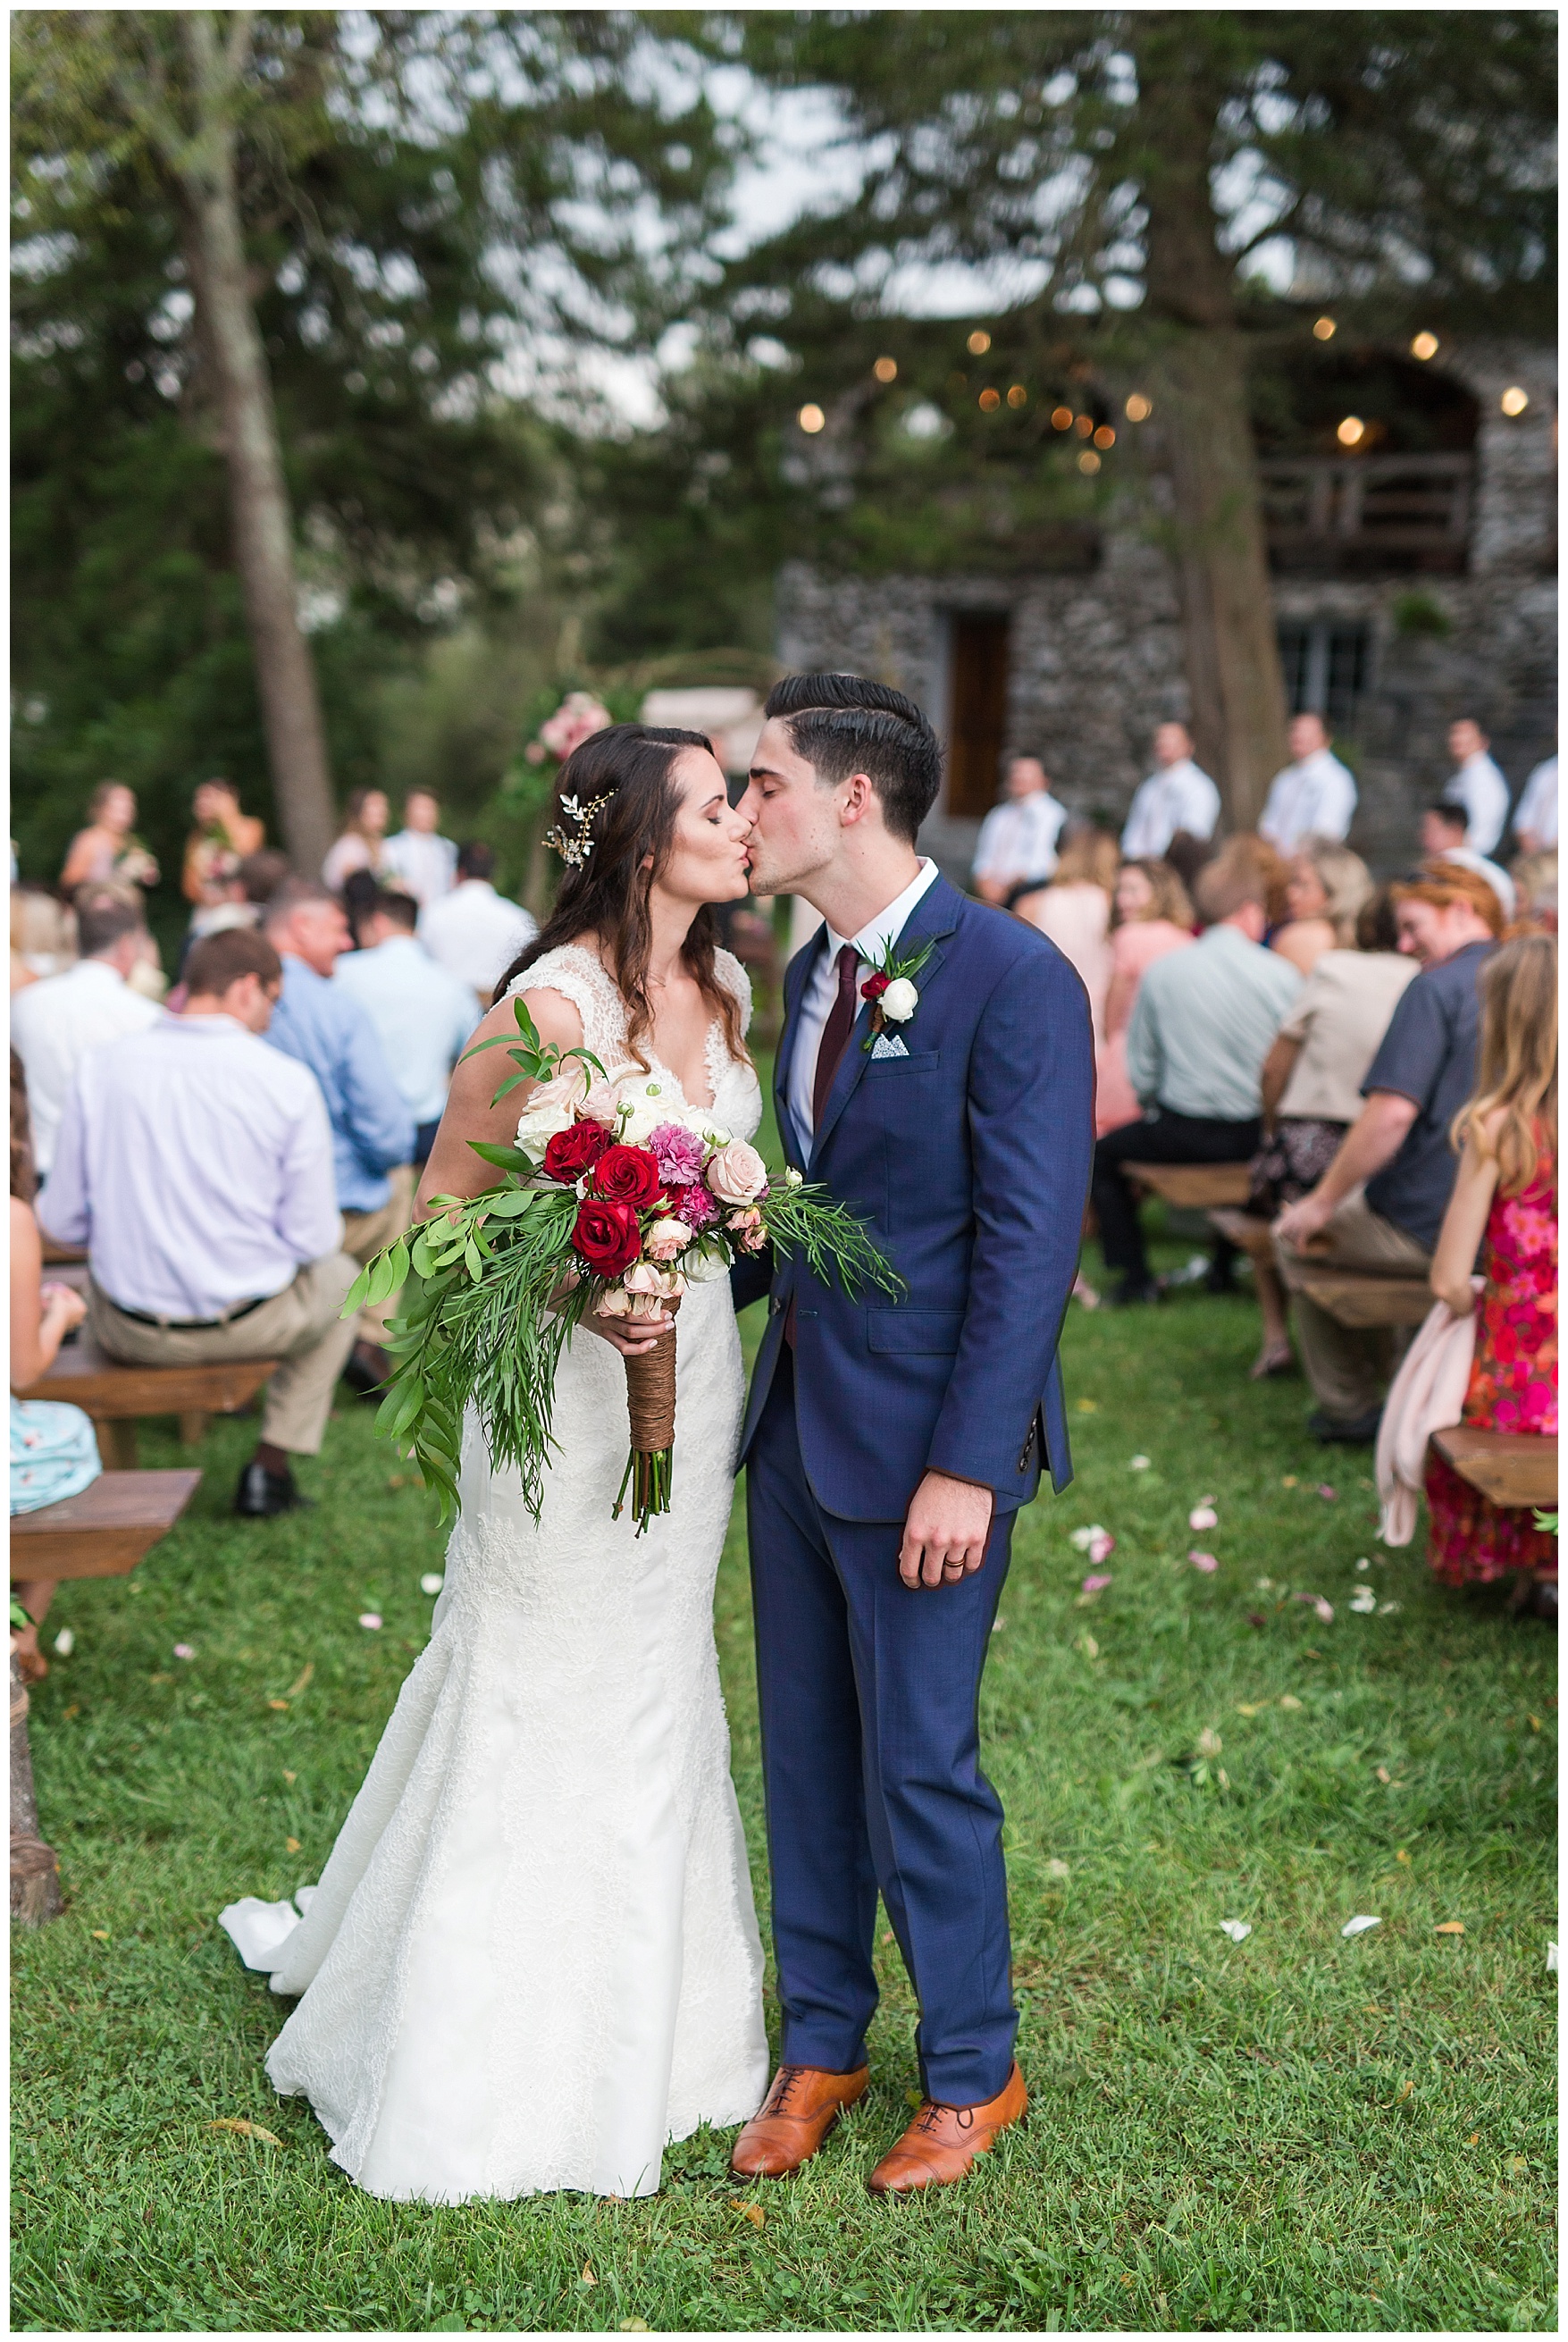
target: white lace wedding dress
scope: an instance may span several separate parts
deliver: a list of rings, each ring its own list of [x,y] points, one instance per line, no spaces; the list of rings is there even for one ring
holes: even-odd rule
[[[555,1390],[555,1457],[535,1525],[512,1472],[494,1473],[470,1416],[461,1471],[462,1503],[429,1643],[410,1675],[317,1888],[295,1907],[247,1898],[221,1916],[248,1964],[271,1970],[274,1991],[301,1997],[266,2058],[277,2091],[308,2096],[346,2173],[375,2196],[446,2202],[570,2188],[627,2197],[657,2190],[663,2147],[703,2124],[736,2125],[757,2110],[769,2073],[761,2001],[762,1957],[716,1664],[711,1602],[731,1505],[744,1376],[728,1283],[691,1287],[679,1313],[673,1507],[637,1538],[630,1513],[610,1519],[629,1441],[623,1360],[602,1340],[580,1334],[564,1354]],[[608,1066],[627,1056],[621,999],[592,955],[566,946],[536,961],[515,987],[556,989],[579,1008],[587,1046]],[[755,1073],[730,1057],[716,1020],[706,1049],[715,1118],[750,1138],[762,1113]],[[749,984],[737,962],[721,953],[719,973],[749,1011]]]

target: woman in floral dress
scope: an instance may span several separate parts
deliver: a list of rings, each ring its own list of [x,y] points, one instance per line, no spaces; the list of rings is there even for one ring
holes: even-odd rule
[[[1483,1024],[1476,1092],[1455,1119],[1453,1136],[1463,1154],[1434,1256],[1431,1285],[1459,1316],[1476,1311],[1475,1351],[1462,1420],[1473,1428],[1554,1437],[1557,1430],[1557,1252],[1555,1137],[1557,1068],[1557,949],[1554,936],[1531,934],[1499,950],[1482,973]],[[1450,1586],[1483,1583],[1520,1572],[1522,1602],[1556,1618],[1556,1538],[1535,1526],[1532,1508],[1496,1506],[1432,1451],[1425,1476],[1433,1572]],[[1478,1294],[1471,1284],[1478,1246],[1483,1285]]]

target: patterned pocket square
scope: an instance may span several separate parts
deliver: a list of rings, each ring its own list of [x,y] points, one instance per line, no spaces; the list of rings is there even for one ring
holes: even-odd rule
[[[896,1036],[890,1036],[884,1032],[877,1036],[872,1054],[872,1062],[895,1058],[906,1058],[909,1053],[904,1040]]]

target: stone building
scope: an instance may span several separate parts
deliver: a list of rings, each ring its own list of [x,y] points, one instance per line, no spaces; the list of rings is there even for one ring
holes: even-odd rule
[[[1450,770],[1444,728],[1462,713],[1480,720],[1513,791],[1554,746],[1556,720],[1556,400],[1554,352],[1537,346],[1495,343],[1443,345],[1434,358],[1363,350],[1292,378],[1311,377],[1293,420],[1259,438],[1282,659],[1292,708],[1322,711],[1359,781],[1360,803],[1352,841],[1383,873],[1410,861],[1421,806],[1438,793]],[[778,578],[778,654],[789,668],[846,667],[898,684],[924,706],[949,742],[948,780],[925,842],[955,874],[966,869],[979,818],[994,797],[1000,759],[1022,748],[1041,754],[1064,799],[1076,810],[1117,823],[1147,768],[1155,724],[1188,713],[1174,573],[1156,540],[1163,495],[1156,418],[1145,429],[1139,482],[1111,500],[1098,531],[1067,538],[1059,569],[935,575],[851,575],[792,562]]]

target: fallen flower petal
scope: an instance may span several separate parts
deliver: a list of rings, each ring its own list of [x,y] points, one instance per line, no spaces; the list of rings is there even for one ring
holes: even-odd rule
[[[1151,1458],[1144,1455],[1136,1455],[1130,1461],[1129,1468],[1134,1471],[1143,1471],[1151,1468]]]
[[[1106,1560],[1115,1548],[1116,1539],[1107,1532],[1103,1531],[1092,1539],[1087,1548],[1088,1556],[1092,1562],[1098,1564]]]
[[[1313,1606],[1319,1620],[1324,1623],[1331,1623],[1334,1616],[1334,1609],[1333,1605],[1321,1596],[1314,1599]]]
[[[1449,1921],[1436,1924],[1434,1932],[1446,1935],[1462,1936],[1465,1933],[1464,1923],[1457,1921]]]
[[[207,2126],[209,2130],[230,2133],[258,2139],[267,2144],[281,2147],[284,2143],[277,2136],[256,2123],[245,2118],[225,2117],[212,2121]]]
[[[1365,1557],[1356,1559],[1354,1566],[1358,1573],[1369,1571],[1370,1567],[1370,1561]]]
[[[1378,1605],[1378,1615],[1384,1616],[1400,1611],[1403,1606],[1399,1601],[1389,1601]]]
[[[1374,1590],[1369,1586],[1357,1590],[1349,1602],[1349,1610],[1363,1615],[1375,1614],[1378,1606]]]
[[[1261,1629],[1264,1627],[1267,1622],[1263,1614],[1253,1612],[1245,1613],[1247,1624],[1255,1629]]]
[[[1358,1936],[1380,1925],[1380,1917],[1369,1915],[1355,1915],[1341,1929],[1342,1937],[1347,1938]]]
[[[1102,1525],[1094,1524],[1082,1526],[1071,1533],[1070,1541],[1078,1551],[1088,1552],[1094,1542],[1108,1535]]]
[[[1095,1596],[1114,1582],[1111,1574],[1091,1574],[1083,1579],[1082,1589],[1084,1596]]]
[[[1211,1529],[1218,1526],[1218,1516],[1212,1504],[1205,1502],[1193,1508],[1189,1515],[1189,1527],[1196,1531]]]
[[[1546,1966],[1548,1973],[1557,1973],[1559,1968],[1559,1948],[1555,1942],[1548,1941],[1546,1952]]]
[[[1337,1490],[1329,1484],[1318,1484],[1315,1492],[1324,1501],[1337,1501]]]
[[[1375,1777],[1382,1783],[1386,1786],[1392,1785],[1392,1777],[1387,1768],[1381,1765],[1376,1767]]]
[[[732,2198],[730,2208],[760,2230],[765,2224],[765,2215],[761,2206],[752,2202],[745,2202]]]
[[[173,1646],[173,1656],[183,1661],[193,1660],[196,1654],[194,1646],[180,1642]]]
[[[1236,1712],[1242,1716],[1250,1718],[1262,1712],[1262,1704],[1237,1704]]]
[[[1211,1553],[1195,1549],[1189,1549],[1187,1558],[1191,1566],[1203,1574],[1213,1574],[1219,1566],[1217,1556]]]
[[[1240,1944],[1253,1932],[1251,1924],[1236,1919],[1224,1919],[1219,1923],[1222,1930],[1234,1943]]]
[[[1293,1695],[1282,1695],[1278,1703],[1283,1711],[1300,1711],[1303,1707],[1303,1702]]]
[[[372,1612],[359,1614],[357,1623],[365,1629],[371,1631],[380,1630],[384,1623],[381,1615]]]
[[[1211,1727],[1204,1727],[1198,1736],[1197,1748],[1204,1756],[1216,1756],[1223,1752],[1223,1741],[1219,1733]]]
[[[60,1657],[68,1657],[75,1646],[75,1638],[73,1631],[68,1626],[60,1630],[54,1641],[54,1649]]]
[[[289,1688],[287,1696],[291,1699],[302,1694],[308,1686],[314,1676],[315,1669],[314,1662],[307,1662],[298,1677]]]
[[[1053,1858],[1048,1861],[1046,1867],[1049,1876],[1058,1878],[1067,1878],[1070,1875],[1070,1867],[1066,1861],[1060,1858]]]
[[[1270,1591],[1274,1590],[1274,1581],[1268,1576],[1258,1577],[1254,1582],[1254,1590],[1261,1591]]]
[[[420,1583],[421,1591],[427,1596],[434,1596],[440,1593],[444,1585],[444,1577],[442,1574],[434,1572],[427,1572],[421,1576]]]
[[[1091,1634],[1084,1632],[1076,1640],[1075,1647],[1084,1656],[1091,1660],[1098,1658],[1100,1647],[1096,1640]]]

